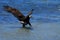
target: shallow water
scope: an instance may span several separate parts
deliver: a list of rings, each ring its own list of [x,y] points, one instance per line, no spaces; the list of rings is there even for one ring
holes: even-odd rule
[[[48,1],[44,0],[0,0],[0,40],[60,40],[60,30],[59,32],[60,28],[60,1],[58,0],[46,0]],[[10,13],[6,12],[3,7],[4,5],[8,5],[19,10],[26,16],[28,12],[32,9],[34,9],[34,12],[33,12],[31,20],[30,20],[32,24],[32,29],[30,29],[22,28],[22,26],[18,20]]]

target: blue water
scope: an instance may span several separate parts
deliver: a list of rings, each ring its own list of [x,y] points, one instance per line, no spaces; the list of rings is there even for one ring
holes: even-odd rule
[[[31,22],[45,22],[43,23],[52,22],[60,22],[60,1],[58,0],[46,0],[48,1],[44,0],[0,0],[0,23],[4,24],[5,23],[14,23],[19,22],[13,15],[5,11],[3,7],[4,5],[8,5],[19,10],[26,16],[28,12],[32,9],[34,9],[34,11],[32,15],[33,18],[31,18]]]

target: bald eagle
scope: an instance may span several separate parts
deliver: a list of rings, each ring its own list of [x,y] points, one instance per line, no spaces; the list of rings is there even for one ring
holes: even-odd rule
[[[29,12],[27,16],[25,16],[18,10],[9,6],[4,6],[4,9],[8,12],[12,13],[21,23],[24,28],[26,26],[24,25],[30,24],[28,25],[32,26],[29,20],[30,20],[32,12],[33,12],[33,9]]]

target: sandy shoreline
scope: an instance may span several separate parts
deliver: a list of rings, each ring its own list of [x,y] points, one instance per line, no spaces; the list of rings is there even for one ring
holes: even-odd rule
[[[39,23],[41,24],[37,23],[32,23],[33,25],[33,30],[26,29],[22,28],[19,28],[22,26],[19,24],[9,24],[1,25],[0,23],[0,39],[3,40],[60,40],[60,23]]]

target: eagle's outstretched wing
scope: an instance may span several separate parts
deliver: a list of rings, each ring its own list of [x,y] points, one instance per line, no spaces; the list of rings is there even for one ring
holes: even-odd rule
[[[34,9],[33,9],[29,12],[28,11],[28,15],[24,18],[27,18],[33,13]]]
[[[25,17],[21,12],[16,9],[9,6],[4,6],[5,10],[12,13],[18,20],[23,21]]]
[[[33,13],[34,9],[32,9],[28,14],[27,16],[31,15]]]

